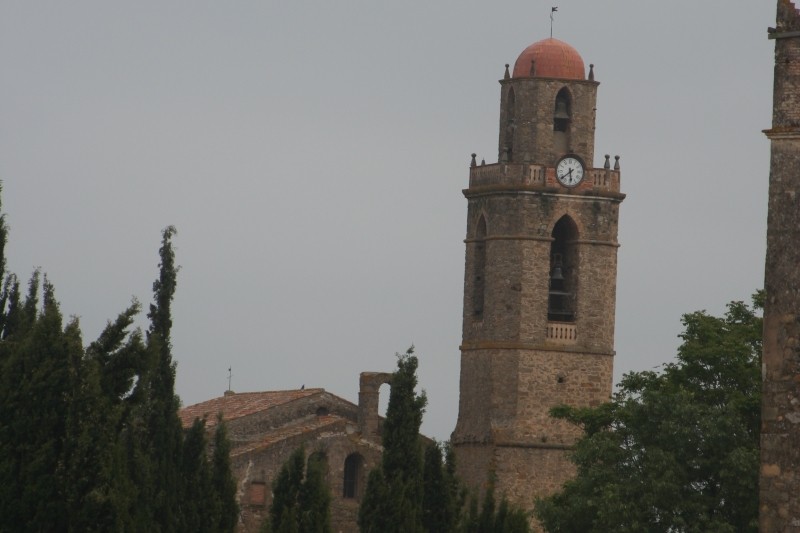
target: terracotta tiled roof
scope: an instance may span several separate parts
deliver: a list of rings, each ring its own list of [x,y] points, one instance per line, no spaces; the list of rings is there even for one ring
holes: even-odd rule
[[[237,445],[230,455],[235,456],[265,448],[292,437],[325,428],[329,428],[343,422],[348,422],[344,418],[334,415],[327,415],[325,416],[316,416],[308,417],[290,425],[277,429],[271,431],[260,440],[242,445]]]
[[[178,412],[184,429],[190,427],[196,418],[206,417],[206,427],[214,427],[217,422],[217,416],[221,411],[225,420],[232,420],[294,401],[306,397],[325,392],[323,388],[310,388],[312,389],[236,393],[232,393],[200,403],[185,407]]]
[[[583,61],[580,55],[571,45],[554,38],[549,38],[537,42],[527,47],[520,55],[514,64],[513,78],[520,78],[531,77],[531,62],[535,61],[534,77],[585,80],[585,69]]]

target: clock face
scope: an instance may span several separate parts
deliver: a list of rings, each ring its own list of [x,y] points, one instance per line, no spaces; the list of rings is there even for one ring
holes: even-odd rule
[[[556,176],[558,181],[563,185],[569,187],[573,187],[579,184],[584,179],[584,170],[583,163],[575,156],[566,156],[559,160],[556,166]]]

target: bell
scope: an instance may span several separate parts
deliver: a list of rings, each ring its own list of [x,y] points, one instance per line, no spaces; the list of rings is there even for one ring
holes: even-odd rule
[[[552,271],[551,280],[561,281],[564,280],[562,269],[560,265],[556,265]]]
[[[570,119],[567,107],[567,102],[563,100],[558,100],[556,103],[556,108],[554,118],[559,119]]]

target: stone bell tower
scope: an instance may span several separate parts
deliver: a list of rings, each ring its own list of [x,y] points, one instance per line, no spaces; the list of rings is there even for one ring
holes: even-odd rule
[[[573,475],[574,469],[566,455],[580,433],[574,426],[548,417],[554,405],[595,406],[610,399],[612,388],[617,251],[618,210],[622,199],[618,156],[612,164],[608,155],[602,168],[593,168],[597,86],[591,64],[587,76],[583,60],[574,47],[552,38],[534,43],[520,54],[511,73],[507,67],[501,85],[498,163],[478,164],[473,154],[468,187],[463,192],[468,201],[459,414],[452,438],[461,478],[474,488],[483,489],[493,482],[498,496],[505,494],[513,502],[530,510],[536,497],[552,493]]]
[[[775,40],[775,59],[772,128],[765,131],[771,145],[765,286],[764,328],[762,370],[762,408],[759,531],[766,532],[800,531],[800,372],[800,12],[790,0],[777,0],[777,27],[769,29],[769,38]]]

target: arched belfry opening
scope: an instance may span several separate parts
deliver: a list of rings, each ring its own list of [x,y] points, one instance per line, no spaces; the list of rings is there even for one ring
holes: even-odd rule
[[[561,154],[567,153],[570,149],[570,139],[572,104],[570,92],[565,86],[556,95],[553,119],[553,135],[554,149],[556,153]]]
[[[487,226],[483,213],[480,217],[476,226],[473,249],[473,263],[474,267],[473,288],[473,313],[476,318],[482,318],[484,306],[485,294],[486,244]]]
[[[551,235],[553,239],[550,252],[550,282],[548,306],[548,321],[574,322],[577,297],[578,257],[576,245],[578,238],[578,232],[576,224],[569,215],[565,215],[556,222]]]
[[[505,148],[507,159],[509,162],[513,161],[515,120],[516,104],[515,92],[513,87],[510,87],[507,95],[505,113]]]

